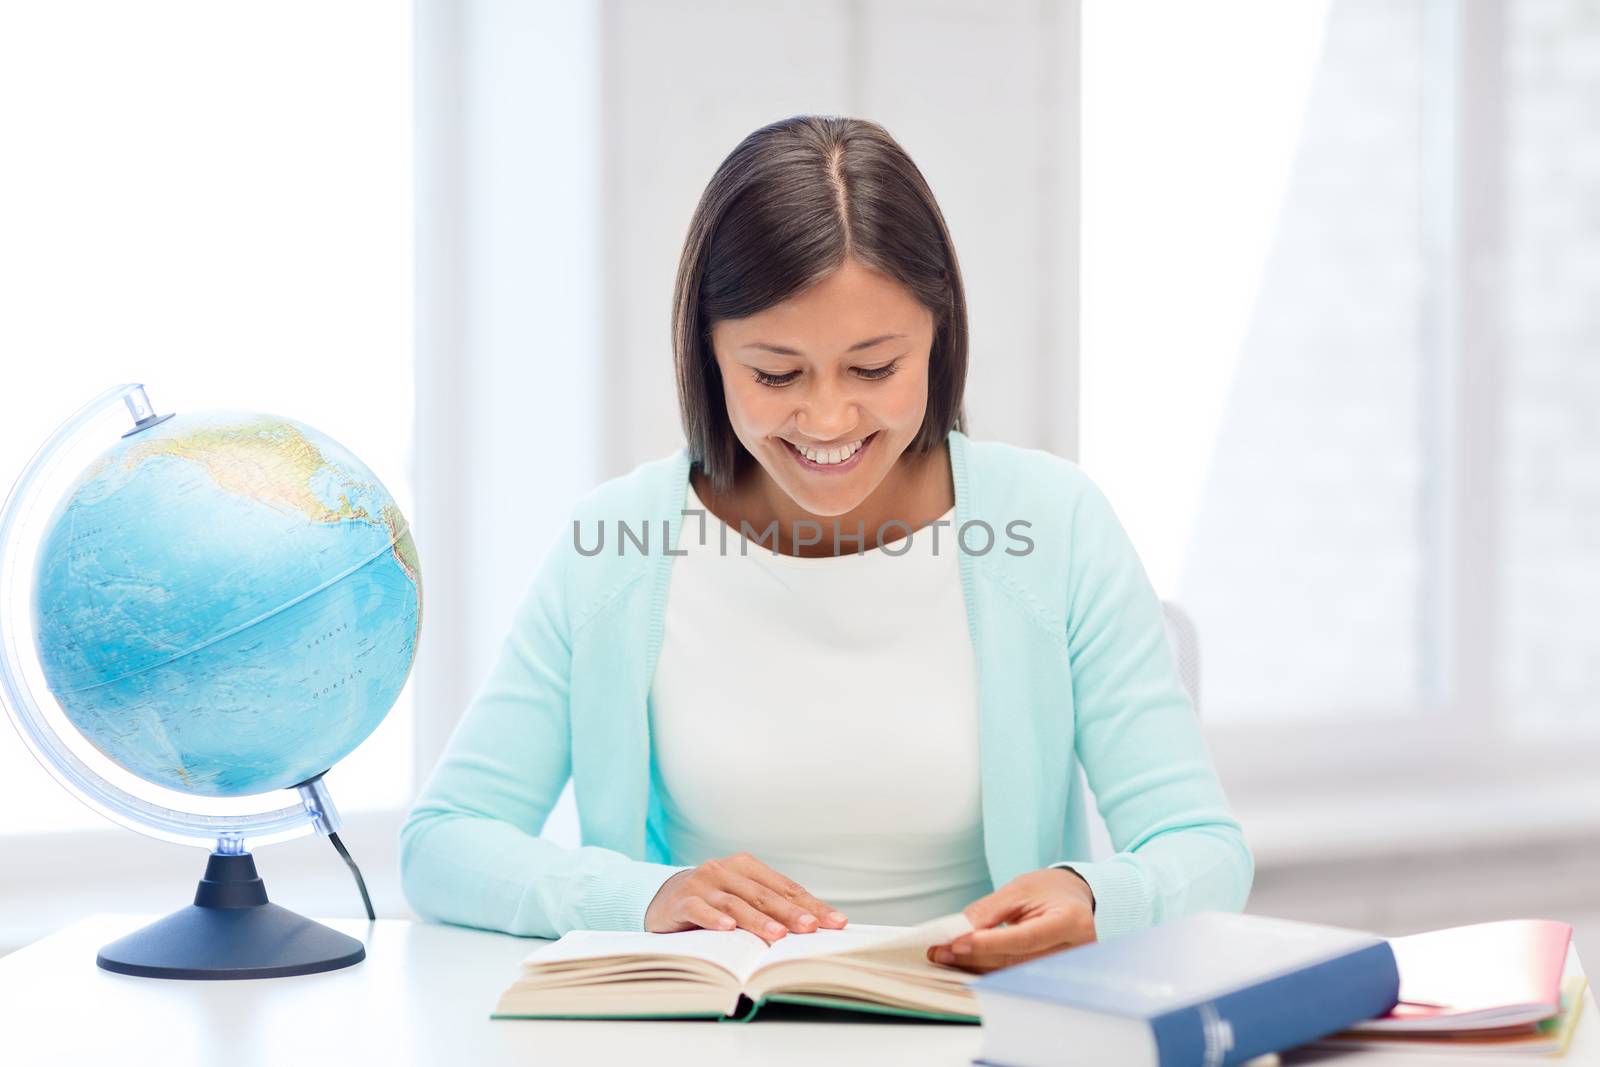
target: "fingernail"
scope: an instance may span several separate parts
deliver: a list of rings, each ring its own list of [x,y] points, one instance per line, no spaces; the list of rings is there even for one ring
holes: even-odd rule
[[[968,942],[957,942],[952,945],[953,951],[957,954],[965,955],[971,953],[971,944]]]
[[[775,935],[784,932],[785,928],[779,923],[775,921],[769,921],[766,925],[767,932]]]
[[[798,922],[802,925],[814,925],[818,922],[815,917],[809,914],[803,914],[798,918]]]
[[[834,911],[829,914],[830,921],[838,923],[842,923],[847,921],[846,916],[838,911]]]
[[[937,962],[944,963],[949,963],[953,961],[953,957],[948,949],[940,948],[935,951],[935,958]]]
[[[733,918],[725,916],[719,920],[719,926],[724,929],[730,929],[735,925],[735,921]]]

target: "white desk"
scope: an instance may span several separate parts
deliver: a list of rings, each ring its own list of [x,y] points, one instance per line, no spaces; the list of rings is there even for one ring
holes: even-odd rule
[[[94,963],[97,948],[150,920],[150,916],[91,917],[0,960],[0,1063],[17,1067],[54,1064],[134,1065],[275,1065],[338,1064],[344,1066],[428,1064],[606,1065],[827,1064],[968,1064],[980,1045],[979,1027],[887,1021],[865,1016],[861,1022],[765,1021],[739,1025],[706,1021],[650,1022],[489,1020],[489,1011],[535,941],[476,931],[393,920],[326,922],[367,942],[368,959],[342,971],[286,979],[204,982],[140,979],[103,972]],[[1378,1067],[1527,1063],[1600,1064],[1600,1022],[1592,992],[1587,995],[1572,1049],[1566,1060],[1444,1057],[1437,1054],[1290,1053],[1284,1065],[1344,1063]]]

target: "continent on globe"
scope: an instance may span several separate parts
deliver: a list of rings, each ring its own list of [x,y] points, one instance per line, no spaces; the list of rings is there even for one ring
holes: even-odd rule
[[[180,414],[118,442],[83,472],[48,521],[37,560],[34,606],[37,641],[46,681],[74,726],[108,758],[147,781],[193,794],[235,797],[292,786],[329,768],[366,738],[389,711],[409,675],[420,634],[422,593],[418,557],[408,524],[377,476],[335,441],[299,422],[262,414],[223,411]]]

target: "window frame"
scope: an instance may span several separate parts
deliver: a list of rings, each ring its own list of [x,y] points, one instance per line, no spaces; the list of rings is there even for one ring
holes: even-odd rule
[[[1425,263],[1423,362],[1433,389],[1424,389],[1424,520],[1420,704],[1379,709],[1366,708],[1282,724],[1258,720],[1209,723],[1206,733],[1223,782],[1244,814],[1314,809],[1346,797],[1393,796],[1397,814],[1418,788],[1473,788],[1474,806],[1440,815],[1453,831],[1469,834],[1484,808],[1521,789],[1589,782],[1600,759],[1600,736],[1575,736],[1555,725],[1522,733],[1513,730],[1498,671],[1505,553],[1501,517],[1505,493],[1498,461],[1504,438],[1503,382],[1507,357],[1501,265],[1506,258],[1506,14],[1494,5],[1423,0],[1423,169],[1422,235]],[[1555,810],[1522,816],[1531,828],[1568,826],[1575,812]],[[1437,822],[1414,828],[1420,840],[1441,829]],[[1206,639],[1200,634],[1202,672]]]

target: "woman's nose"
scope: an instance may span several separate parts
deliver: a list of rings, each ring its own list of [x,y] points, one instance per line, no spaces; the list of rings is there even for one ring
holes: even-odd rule
[[[833,442],[847,435],[850,430],[859,423],[859,418],[850,410],[841,410],[820,418],[814,414],[802,421],[798,419],[796,424],[801,433],[813,441],[824,442]]]
[[[796,421],[797,429],[814,441],[833,441],[846,434],[860,422],[858,407],[841,390],[823,388],[818,390],[808,399]]]

